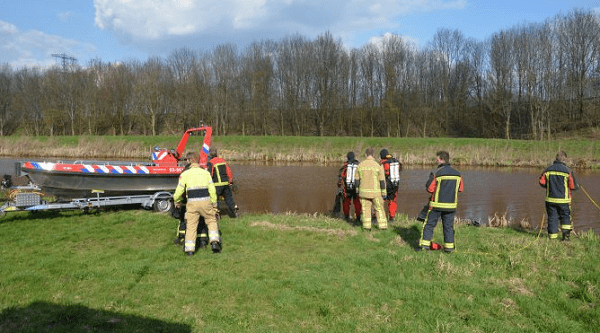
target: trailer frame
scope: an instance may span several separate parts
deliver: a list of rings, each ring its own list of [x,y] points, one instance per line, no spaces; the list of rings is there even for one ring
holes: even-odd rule
[[[41,193],[35,191],[37,187],[27,186],[22,187],[13,187],[10,189],[19,190],[14,199],[6,201],[0,208],[0,215],[9,212],[28,211],[32,212],[41,211],[50,211],[73,210],[77,209],[84,210],[89,210],[95,208],[103,208],[115,206],[134,205],[140,205],[146,209],[152,209],[157,212],[167,213],[171,211],[174,206],[172,193],[164,191],[160,191],[152,194],[140,195],[100,196],[101,190],[92,191],[96,196],[84,198],[77,198],[62,202],[49,202],[44,200]]]

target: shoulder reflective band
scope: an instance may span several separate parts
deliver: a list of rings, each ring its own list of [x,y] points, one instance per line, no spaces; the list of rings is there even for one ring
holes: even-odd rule
[[[556,171],[547,171],[545,174],[547,183],[549,186],[550,182],[550,176],[558,177],[562,177],[564,186],[563,194],[564,192],[564,197],[558,198],[550,197],[551,186],[546,187],[546,196],[545,200],[546,202],[563,204],[561,203],[570,203],[571,201],[569,194],[569,189],[568,184],[569,174],[564,172]]]

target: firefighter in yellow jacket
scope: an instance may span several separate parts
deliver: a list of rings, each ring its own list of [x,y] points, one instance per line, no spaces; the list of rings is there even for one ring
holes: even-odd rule
[[[184,192],[187,197],[187,207],[185,215],[187,222],[185,235],[184,252],[189,256],[193,256],[196,248],[196,244],[197,230],[200,216],[204,217],[208,230],[209,242],[214,253],[219,253],[221,250],[221,240],[218,225],[216,219],[216,213],[217,199],[216,190],[209,172],[198,165],[198,156],[195,156],[191,162],[189,169],[181,173],[178,185],[174,194],[174,201],[176,206],[180,206],[182,202]]]
[[[355,177],[356,185],[358,189],[362,211],[362,221],[363,229],[367,230],[371,230],[371,222],[372,216],[371,211],[373,205],[377,215],[377,222],[379,229],[387,229],[387,221],[386,214],[383,207],[383,200],[386,196],[385,172],[383,168],[373,157],[374,152],[373,148],[366,148],[366,159],[359,163]]]

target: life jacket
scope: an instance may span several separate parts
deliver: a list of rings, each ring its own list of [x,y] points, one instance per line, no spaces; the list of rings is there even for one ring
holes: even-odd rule
[[[358,167],[358,160],[354,160],[347,163],[346,164],[342,171],[342,175],[341,175],[344,181],[344,184],[347,190],[352,190],[356,189],[356,182],[355,177],[356,171]]]
[[[386,178],[387,182],[393,186],[391,187],[398,188],[400,181],[400,163],[396,158],[390,157],[382,161],[382,165],[384,165],[384,169],[386,173]],[[386,163],[388,165],[386,168]]]

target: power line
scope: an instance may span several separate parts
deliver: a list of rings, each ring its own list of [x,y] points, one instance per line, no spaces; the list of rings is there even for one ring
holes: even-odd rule
[[[62,54],[52,54],[52,56],[58,58],[62,59],[62,63],[63,71],[65,71],[66,72],[68,63],[69,65],[71,65],[76,63],[77,61],[77,59],[68,55],[64,53],[60,53]]]

